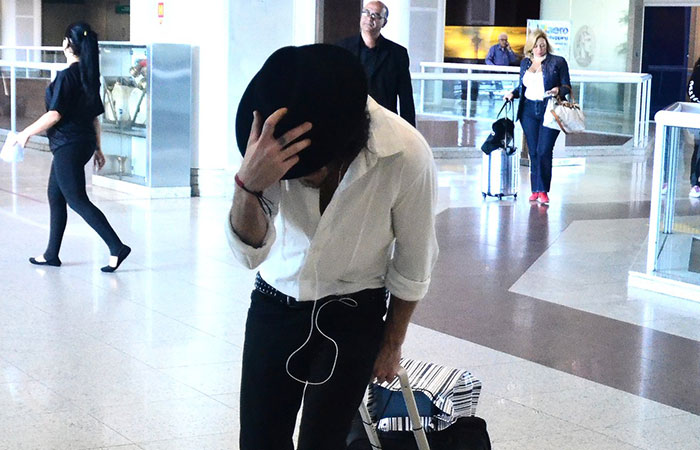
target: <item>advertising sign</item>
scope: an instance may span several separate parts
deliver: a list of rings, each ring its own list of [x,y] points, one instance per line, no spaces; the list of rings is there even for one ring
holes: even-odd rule
[[[481,60],[485,59],[491,46],[499,43],[498,38],[501,33],[507,33],[511,47],[518,57],[522,55],[526,37],[526,29],[522,27],[471,26],[445,26],[445,48],[444,57],[453,60]]]
[[[528,19],[527,23],[528,37],[533,30],[541,29],[545,32],[552,47],[552,53],[562,56],[568,59],[570,55],[571,25],[570,21],[535,20],[534,20]]]

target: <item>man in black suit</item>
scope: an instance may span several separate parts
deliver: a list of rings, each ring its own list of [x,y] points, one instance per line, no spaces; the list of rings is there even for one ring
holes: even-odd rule
[[[396,113],[398,98],[400,116],[415,127],[415,115],[409,66],[409,58],[406,48],[381,36],[381,29],[386,25],[389,12],[387,7],[381,1],[368,1],[361,12],[360,28],[361,34],[343,40],[337,44],[359,57],[367,75],[369,86],[369,94],[382,106]]]

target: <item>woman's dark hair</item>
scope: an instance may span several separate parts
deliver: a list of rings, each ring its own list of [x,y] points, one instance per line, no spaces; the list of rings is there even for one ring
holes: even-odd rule
[[[99,95],[100,78],[99,63],[98,36],[86,22],[77,22],[68,26],[65,33],[69,47],[76,56],[79,57],[79,64],[82,87],[89,100]]]
[[[693,70],[698,70],[699,67],[700,69],[700,57],[695,63]]]

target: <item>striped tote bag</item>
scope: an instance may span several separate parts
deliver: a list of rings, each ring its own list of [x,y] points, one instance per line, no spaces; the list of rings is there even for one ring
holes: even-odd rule
[[[467,370],[450,368],[435,364],[404,358],[400,363],[406,370],[415,396],[422,424],[426,432],[441,431],[453,424],[460,418],[475,416],[477,404],[481,390],[481,381],[477,379]],[[411,431],[410,420],[401,392],[400,382],[398,378],[389,383],[372,384],[368,392],[368,409],[379,431]]]

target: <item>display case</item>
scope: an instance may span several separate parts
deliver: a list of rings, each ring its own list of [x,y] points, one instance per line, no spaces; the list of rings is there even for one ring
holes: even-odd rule
[[[648,244],[644,269],[630,272],[629,285],[700,302],[700,199],[690,197],[690,163],[693,151],[700,143],[700,104],[678,102],[655,114],[656,130]]]
[[[192,46],[180,44],[161,44],[139,45],[124,43],[100,42],[101,95],[106,112],[101,116],[101,145],[106,158],[105,167],[92,178],[94,184],[124,191],[145,193],[153,197],[190,196],[192,94]]]

